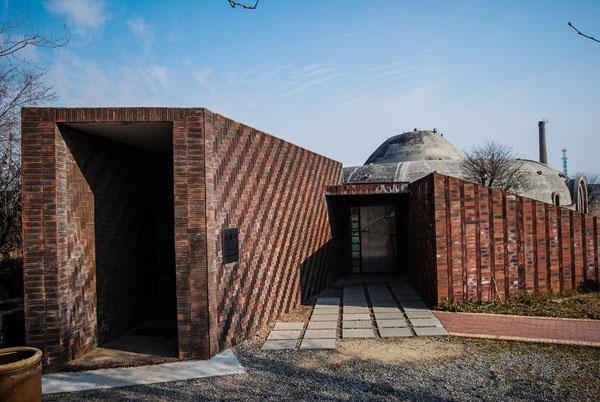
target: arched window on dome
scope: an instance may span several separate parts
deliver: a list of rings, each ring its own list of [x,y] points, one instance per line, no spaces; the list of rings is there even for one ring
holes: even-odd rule
[[[552,201],[553,205],[560,206],[560,194],[557,192],[553,192],[552,195]]]

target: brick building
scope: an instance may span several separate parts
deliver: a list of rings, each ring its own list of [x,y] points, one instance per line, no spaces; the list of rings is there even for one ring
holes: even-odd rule
[[[292,309],[330,283],[336,277],[347,273],[396,272],[408,276],[432,305],[447,297],[457,300],[487,299],[530,291],[568,289],[586,280],[598,280],[599,219],[535,199],[507,194],[435,172],[409,182],[383,180],[352,183],[337,162],[201,108],[28,108],[22,110],[23,207],[23,246],[25,293],[26,342],[43,350],[46,369],[55,370],[132,330],[146,320],[158,320],[176,339],[175,359],[207,358],[248,337],[277,316]]]

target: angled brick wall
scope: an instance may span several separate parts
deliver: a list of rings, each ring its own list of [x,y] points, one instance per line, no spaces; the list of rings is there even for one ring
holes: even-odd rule
[[[91,177],[100,179],[126,164],[142,165],[137,152],[119,145],[110,149],[109,141],[74,138],[62,123],[113,123],[168,122],[172,125],[174,226],[174,242],[179,358],[209,358],[224,348],[247,337],[279,314],[296,306],[301,299],[323,288],[331,276],[332,244],[324,191],[326,185],[342,184],[341,164],[203,109],[159,108],[25,108],[22,112],[23,203],[23,236],[26,336],[27,344],[42,349],[45,370],[59,369],[71,360],[93,349],[102,333],[97,318],[99,305],[97,248],[109,235],[95,226],[103,214],[97,207]],[[223,265],[221,245],[222,228],[239,226],[241,251],[239,263]],[[132,209],[143,209],[144,187],[153,185],[132,175],[131,180],[140,182],[114,187],[123,189],[114,197],[126,197]],[[144,222],[136,219],[134,214],[117,218],[121,222],[132,218],[133,235],[143,233]],[[110,281],[116,274],[108,272],[104,280]]]
[[[269,135],[206,110],[205,114],[207,241],[209,288],[211,354],[250,336],[269,321],[297,306],[302,297],[310,296],[324,287],[330,278],[333,255],[325,195],[325,185],[342,184],[341,164]],[[240,261],[228,264],[222,264],[222,230],[231,227],[239,228]]]
[[[460,301],[493,299],[499,295],[503,298],[521,295],[526,292],[572,289],[587,280],[599,281],[600,220],[598,218],[548,204],[434,173],[428,177],[433,186],[435,236],[429,240],[436,243],[437,303],[445,298]],[[432,264],[420,263],[421,267],[431,275]]]

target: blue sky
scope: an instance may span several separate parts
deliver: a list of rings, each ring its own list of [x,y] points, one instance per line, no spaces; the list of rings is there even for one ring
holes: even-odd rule
[[[226,0],[162,1],[61,0],[29,1],[33,23],[55,34],[66,24],[72,36],[68,47],[46,51],[29,51],[27,56],[49,69],[47,79],[61,94],[55,106],[163,106],[204,107],[350,165],[362,164],[373,150],[388,137],[410,130],[438,128],[458,149],[467,150],[487,138],[511,145],[522,158],[537,159],[537,121],[547,119],[549,163],[561,170],[561,148],[568,147],[569,173],[582,170],[600,173],[600,45],[575,33],[566,22],[593,36],[600,37],[600,1],[447,1],[261,0],[257,10],[231,9]],[[14,12],[21,1],[4,3],[4,18]]]

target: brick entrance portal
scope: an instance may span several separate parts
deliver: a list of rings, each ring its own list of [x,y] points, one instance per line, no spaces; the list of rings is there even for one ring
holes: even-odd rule
[[[326,185],[341,183],[341,164],[203,109],[155,108],[40,109],[27,107],[22,113],[23,205],[23,240],[26,335],[27,344],[42,349],[45,370],[55,370],[132,330],[161,311],[167,328],[176,327],[178,359],[205,359],[249,336],[278,315],[297,306],[301,299],[323,288],[332,279],[332,247],[324,191]],[[222,234],[227,228],[235,228],[239,234],[239,256],[235,261],[223,263]]]

